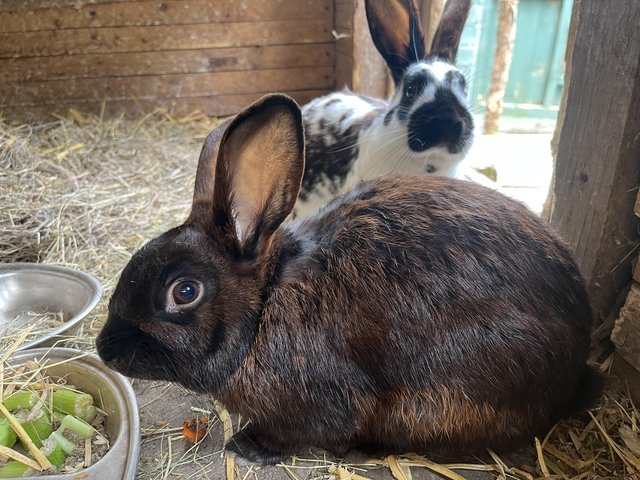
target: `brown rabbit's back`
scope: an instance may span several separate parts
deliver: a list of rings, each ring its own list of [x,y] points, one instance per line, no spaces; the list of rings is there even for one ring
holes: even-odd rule
[[[278,238],[280,255],[275,264],[273,283],[263,310],[254,347],[224,394],[224,403],[295,442],[323,445],[372,445],[404,451],[430,445],[471,450],[491,444],[496,447],[542,432],[561,416],[571,413],[582,384],[592,376],[585,363],[588,350],[591,312],[581,275],[567,250],[539,219],[522,205],[484,187],[443,177],[388,177],[371,181],[333,202],[314,217],[286,226]],[[291,418],[291,412],[305,412],[300,419]],[[318,432],[300,433],[318,424]]]

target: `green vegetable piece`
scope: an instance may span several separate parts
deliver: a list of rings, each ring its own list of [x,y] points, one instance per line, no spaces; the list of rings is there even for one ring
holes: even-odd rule
[[[4,467],[0,468],[0,478],[17,478],[30,476],[35,472],[32,468],[20,462],[16,461],[8,461]]]
[[[66,429],[73,431],[77,435],[84,439],[91,438],[96,430],[92,426],[85,422],[81,420],[70,415],[66,415],[62,421],[61,426],[58,430],[59,431]]]
[[[17,436],[6,418],[0,418],[0,445],[11,448],[15,444],[17,440]]]
[[[94,419],[97,413],[93,397],[89,394],[62,389],[54,391],[53,395],[53,403],[54,411],[60,412],[74,416],[88,423]]]
[[[5,407],[10,411],[15,410],[19,408],[24,409],[31,409],[38,401],[39,397],[36,393],[26,390],[21,390],[10,395],[2,401]]]
[[[66,455],[71,455],[76,448],[76,444],[64,437],[60,431],[56,431],[51,434],[49,438],[56,442],[62,450]]]
[[[37,417],[35,419],[27,421],[21,419],[22,415],[18,418],[22,426],[37,448],[42,447],[42,442],[50,436],[53,431],[50,418],[49,417],[45,410],[41,410]]]
[[[66,456],[59,444],[52,438],[49,438],[45,440],[44,439],[41,451],[51,463],[57,467],[61,466],[65,462]]]

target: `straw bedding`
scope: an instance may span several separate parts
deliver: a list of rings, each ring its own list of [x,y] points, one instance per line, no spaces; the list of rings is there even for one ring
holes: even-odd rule
[[[0,257],[3,262],[29,261],[67,264],[91,272],[99,279],[105,290],[103,298],[87,321],[83,335],[74,341],[76,347],[93,350],[93,338],[105,319],[107,301],[122,269],[134,251],[145,241],[180,223],[188,212],[198,154],[206,133],[218,122],[200,115],[179,119],[159,110],[136,119],[117,119],[105,121],[98,117],[86,117],[72,111],[68,117],[40,125],[13,125],[0,120]],[[321,458],[295,459],[281,470],[290,478],[322,478],[345,479],[380,478],[375,472],[382,465],[396,479],[422,478],[419,472],[424,469],[442,474],[445,478],[482,478],[502,478],[529,479],[546,477],[567,479],[640,478],[640,436],[638,432],[638,411],[624,387],[612,382],[601,406],[591,412],[587,420],[563,422],[555,427],[547,438],[532,446],[514,466],[493,453],[488,462],[463,465],[456,472],[418,456],[390,457],[357,465]],[[226,475],[244,477],[247,471],[232,465]],[[250,470],[248,478],[260,478],[260,470]]]

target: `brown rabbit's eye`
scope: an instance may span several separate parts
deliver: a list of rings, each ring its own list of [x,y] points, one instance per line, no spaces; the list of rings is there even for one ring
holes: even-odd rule
[[[172,291],[173,301],[178,305],[182,305],[191,303],[195,301],[199,296],[200,288],[198,284],[193,282],[188,281],[184,281],[175,285]]]

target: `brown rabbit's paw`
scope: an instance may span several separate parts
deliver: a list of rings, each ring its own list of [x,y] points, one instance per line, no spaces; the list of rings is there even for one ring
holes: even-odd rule
[[[286,453],[284,450],[278,449],[275,443],[267,439],[253,428],[249,427],[236,433],[228,442],[225,446],[226,451],[235,456],[256,464],[271,465],[279,463],[288,460],[291,456],[293,452]]]

